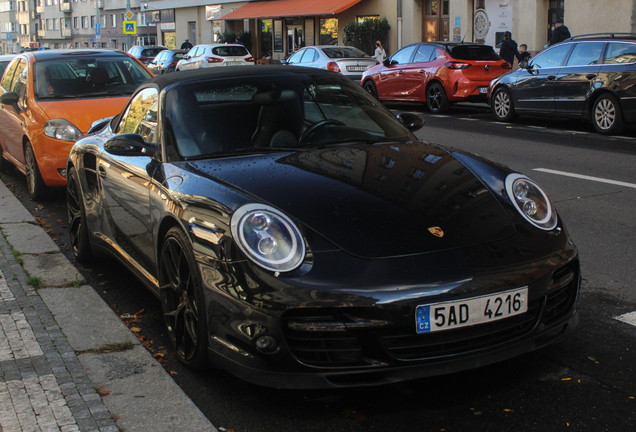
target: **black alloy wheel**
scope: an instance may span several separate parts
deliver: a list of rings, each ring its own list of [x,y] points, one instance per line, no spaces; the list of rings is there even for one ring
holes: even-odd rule
[[[437,83],[432,83],[428,88],[426,93],[427,97],[426,103],[430,112],[438,114],[447,112],[450,106],[444,88],[441,84]]]
[[[44,182],[41,175],[37,161],[35,157],[33,149],[30,143],[27,141],[24,152],[26,177],[28,192],[31,198],[35,201],[43,199],[47,193],[49,189]]]
[[[88,237],[88,232],[85,209],[77,170],[73,167],[68,171],[66,194],[68,229],[73,253],[78,262],[89,262],[93,257]]]
[[[207,349],[208,343],[207,322],[201,277],[195,259],[190,242],[182,230],[177,227],[173,227],[169,230],[164,239],[161,249],[159,268],[159,280],[160,294],[165,324],[178,357],[189,368],[197,370],[202,369],[209,365]]]
[[[373,97],[378,100],[378,93],[377,88],[375,84],[372,80],[367,80],[364,84],[363,88]]]
[[[620,105],[617,99],[613,96],[609,94],[602,94],[594,103],[592,111],[592,121],[597,132],[604,134],[620,134],[624,129],[624,122]]]
[[[8,161],[3,157],[3,150],[1,146],[0,147],[0,171],[8,172],[13,170],[16,167]]]
[[[517,116],[514,110],[514,105],[511,94],[508,89],[504,88],[500,88],[495,91],[493,98],[492,109],[494,114],[497,120],[505,122],[510,122],[514,120]]]

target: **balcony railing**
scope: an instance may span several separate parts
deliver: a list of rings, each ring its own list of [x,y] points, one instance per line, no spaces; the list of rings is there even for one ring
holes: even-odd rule
[[[36,13],[40,14],[44,13],[43,12],[44,7],[42,6],[36,6]]]
[[[41,29],[43,30],[37,30],[37,35],[40,37],[45,37],[46,35],[46,30]]]
[[[71,13],[72,11],[71,3],[69,2],[60,2],[59,7],[60,11],[64,12],[65,13]]]
[[[97,6],[99,9],[103,9],[104,7],[104,0],[97,0]]]
[[[72,30],[70,29],[63,29],[61,30],[62,34],[62,37],[67,38],[73,37],[72,36]]]

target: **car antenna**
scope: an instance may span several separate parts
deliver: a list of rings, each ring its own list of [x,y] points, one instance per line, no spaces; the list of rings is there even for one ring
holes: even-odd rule
[[[467,34],[468,30],[469,29],[467,29],[462,39],[461,43],[464,44],[464,40]]]

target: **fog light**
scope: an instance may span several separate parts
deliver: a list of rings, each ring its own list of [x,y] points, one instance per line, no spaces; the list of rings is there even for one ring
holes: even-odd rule
[[[260,350],[267,351],[271,351],[275,349],[277,344],[276,339],[270,336],[262,336],[256,340],[256,347]]]
[[[66,169],[58,169],[58,173],[64,178],[66,178]]]

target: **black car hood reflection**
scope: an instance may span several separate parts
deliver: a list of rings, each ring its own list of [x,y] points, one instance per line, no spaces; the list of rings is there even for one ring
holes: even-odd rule
[[[457,248],[503,239],[513,234],[514,228],[505,211],[479,179],[449,153],[434,145],[418,142],[349,146],[325,149],[314,149],[188,162],[186,168],[225,184],[257,200],[277,207],[307,227],[320,234],[346,252],[360,257],[379,258],[403,256]]]

